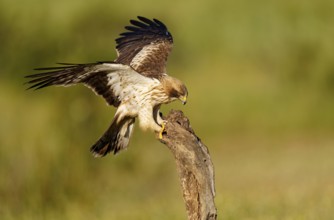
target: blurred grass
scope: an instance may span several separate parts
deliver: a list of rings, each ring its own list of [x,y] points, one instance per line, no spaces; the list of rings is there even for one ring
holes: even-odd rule
[[[168,72],[186,82],[189,90],[189,103],[183,107],[177,102],[163,108],[166,113],[171,108],[182,109],[189,117],[196,132],[209,147],[216,170],[217,204],[220,218],[231,219],[331,219],[334,214],[334,136],[334,101],[334,28],[333,1],[241,1],[174,1],[154,3],[146,0],[135,2],[130,1],[114,2],[102,0],[92,1],[17,1],[1,0],[0,5],[0,60],[1,66],[0,79],[0,219],[185,219],[185,210],[172,157],[166,148],[157,142],[152,134],[143,132],[137,129],[128,150],[115,157],[111,156],[103,159],[93,159],[87,150],[104,131],[112,120],[114,109],[106,107],[104,101],[82,86],[67,88],[52,88],[37,92],[24,91],[23,76],[32,72],[32,68],[52,65],[56,62],[92,62],[98,60],[111,60],[115,58],[114,40],[130,19],[138,15],[158,18],[166,23],[174,36],[175,46],[169,61]]]

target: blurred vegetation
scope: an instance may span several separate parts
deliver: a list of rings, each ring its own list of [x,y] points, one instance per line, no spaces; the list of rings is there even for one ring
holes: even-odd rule
[[[216,170],[217,205],[221,219],[332,219],[334,215],[334,61],[334,2],[329,0],[311,1],[285,0],[281,1],[245,0],[172,1],[156,2],[145,0],[138,2],[125,0],[116,2],[103,0],[87,1],[0,0],[0,7],[0,80],[0,219],[185,219],[185,210],[172,156],[165,147],[157,142],[152,133],[144,133],[137,128],[128,150],[115,157],[111,156],[101,159],[93,159],[88,150],[108,126],[113,117],[114,109],[106,107],[104,101],[82,86],[66,88],[51,88],[36,92],[25,91],[23,75],[32,74],[35,67],[51,66],[56,62],[69,62],[80,63],[115,59],[114,40],[132,18],[138,15],[158,18],[167,24],[174,37],[175,46],[168,65],[169,73],[183,80],[189,88],[189,102],[185,107],[176,102],[163,108],[166,114],[170,108],[182,109],[189,117],[196,132],[209,147]]]

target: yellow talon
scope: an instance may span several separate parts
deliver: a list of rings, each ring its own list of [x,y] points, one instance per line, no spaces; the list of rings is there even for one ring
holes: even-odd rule
[[[159,133],[159,139],[162,139],[163,137],[163,133],[165,129],[165,124],[166,123],[162,122],[162,127]]]

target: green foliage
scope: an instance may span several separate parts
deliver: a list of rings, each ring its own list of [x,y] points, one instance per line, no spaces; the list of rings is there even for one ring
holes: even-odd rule
[[[51,66],[56,62],[69,62],[80,63],[115,59],[114,40],[131,18],[140,15],[158,18],[166,23],[174,37],[175,46],[169,61],[168,72],[186,82],[189,90],[189,99],[186,107],[177,102],[163,108],[165,113],[171,108],[182,109],[191,120],[192,126],[209,148],[216,168],[217,202],[220,218],[229,219],[331,219],[334,214],[334,162],[332,158],[334,142],[334,63],[334,2],[329,0],[317,1],[244,1],[240,0],[178,1],[152,2],[147,0],[137,2],[128,0],[117,2],[101,0],[89,1],[43,1],[39,0],[19,1],[1,0],[0,5],[0,60],[1,64],[0,77],[0,219],[185,219],[185,210],[172,157],[166,148],[155,140],[153,134],[136,130],[128,150],[115,157],[111,156],[101,159],[93,159],[87,150],[108,127],[115,109],[106,106],[103,100],[87,89],[79,86],[68,88],[50,88],[36,92],[25,90],[23,75],[30,74],[35,67]]]

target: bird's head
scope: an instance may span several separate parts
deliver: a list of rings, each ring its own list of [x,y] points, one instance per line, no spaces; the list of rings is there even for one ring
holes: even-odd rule
[[[169,76],[163,81],[163,83],[166,93],[169,97],[171,101],[178,99],[179,100],[183,103],[181,104],[186,104],[187,101],[188,91],[184,83],[177,79]]]

